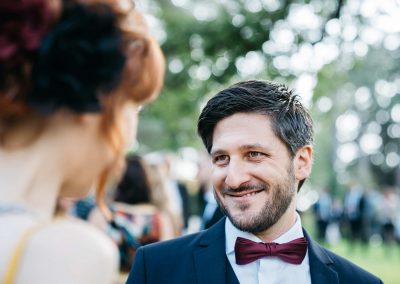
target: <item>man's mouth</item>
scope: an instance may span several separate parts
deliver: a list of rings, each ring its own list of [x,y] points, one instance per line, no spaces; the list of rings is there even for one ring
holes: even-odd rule
[[[256,189],[258,190],[247,191],[237,192],[233,192],[231,191],[224,193],[229,196],[234,197],[240,198],[241,197],[250,197],[255,195],[261,192],[262,191],[264,191],[264,189]]]

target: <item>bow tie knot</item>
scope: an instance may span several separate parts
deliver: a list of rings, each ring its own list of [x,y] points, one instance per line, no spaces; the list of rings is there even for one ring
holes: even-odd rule
[[[306,254],[307,248],[307,242],[304,237],[296,239],[287,243],[280,244],[276,243],[258,243],[244,238],[238,237],[235,244],[235,249],[236,263],[240,265],[247,264],[263,257],[268,256],[276,256],[285,261],[292,264],[301,264]]]
[[[265,247],[265,254],[268,256],[273,256],[273,252],[277,251],[276,250],[276,243],[264,243]]]

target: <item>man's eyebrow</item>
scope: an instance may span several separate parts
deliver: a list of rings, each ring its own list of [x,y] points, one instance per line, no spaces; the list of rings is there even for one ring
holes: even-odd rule
[[[261,149],[266,150],[267,148],[266,146],[259,143],[255,143],[253,144],[246,144],[239,147],[239,150],[242,151],[248,150]],[[226,154],[228,152],[226,151],[221,149],[217,149],[214,151],[212,150],[210,154],[211,156],[222,155]]]
[[[210,155],[213,156],[226,154],[226,151],[219,149],[218,149],[214,151],[211,151]]]
[[[244,150],[259,149],[266,149],[267,147],[263,145],[258,143],[253,143],[255,144],[249,144],[243,145],[239,147],[240,150]]]

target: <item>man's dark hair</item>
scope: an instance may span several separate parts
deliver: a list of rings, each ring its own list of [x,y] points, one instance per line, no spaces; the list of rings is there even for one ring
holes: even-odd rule
[[[225,118],[237,113],[256,113],[266,115],[271,119],[273,131],[277,136],[287,147],[292,158],[300,148],[313,143],[313,121],[308,111],[300,102],[297,95],[296,95],[284,85],[268,81],[260,81],[252,80],[235,84],[221,91],[208,101],[201,113],[198,122],[198,133],[202,139],[207,151],[211,153],[214,128],[218,122]]]

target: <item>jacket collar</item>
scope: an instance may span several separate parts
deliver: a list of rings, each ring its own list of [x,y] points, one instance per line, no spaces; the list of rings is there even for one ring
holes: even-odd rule
[[[312,283],[316,283],[337,284],[339,283],[337,272],[333,269],[332,264],[334,263],[332,259],[320,245],[311,239],[311,238],[303,228],[304,235],[308,242],[308,253],[310,270],[311,280]]]
[[[225,247],[225,218],[220,218],[222,219],[209,229],[203,232],[198,243],[198,245],[194,252],[194,258],[197,281],[198,283],[215,284],[227,283],[227,279],[235,279],[237,284],[239,284],[226,256]]]

